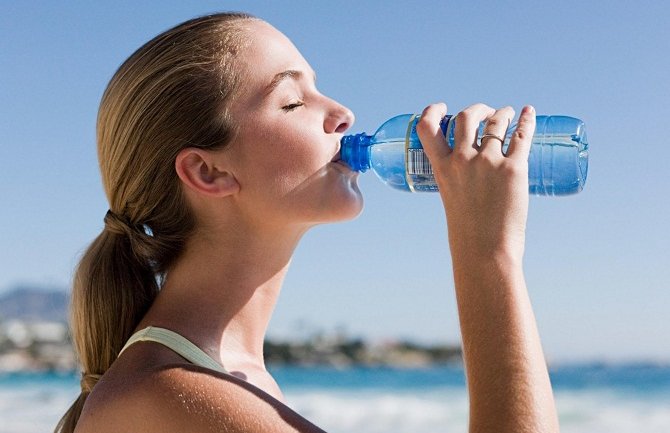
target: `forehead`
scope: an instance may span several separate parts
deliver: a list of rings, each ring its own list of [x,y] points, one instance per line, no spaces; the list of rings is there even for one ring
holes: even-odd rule
[[[289,70],[296,70],[312,76],[311,68],[298,50],[287,37],[269,24],[262,21],[252,21],[246,29],[249,35],[249,45],[239,54],[238,59],[242,74],[240,94],[249,97],[263,94],[263,90],[268,86],[276,75]]]

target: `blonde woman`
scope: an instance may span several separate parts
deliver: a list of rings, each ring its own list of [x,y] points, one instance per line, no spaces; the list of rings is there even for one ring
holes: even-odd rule
[[[323,431],[287,407],[280,389],[264,366],[262,349],[265,333],[294,249],[304,233],[316,224],[355,218],[363,207],[356,174],[339,161],[339,140],[355,119],[350,110],[316,90],[314,71],[286,36],[262,20],[242,14],[219,14],[190,20],[162,33],[137,50],[117,71],[101,99],[97,133],[100,168],[109,205],[104,229],[84,254],[75,275],[71,317],[74,341],[82,364],[81,394],[59,423],[56,432],[311,432]],[[438,123],[447,111],[444,103],[426,107],[417,129],[434,168],[446,212],[470,401],[470,432],[558,432],[552,392],[522,272],[525,226],[528,202],[527,157],[534,126],[534,111],[526,106],[506,156],[499,141],[514,113],[509,107],[496,110],[478,103],[459,113],[455,150],[448,149]],[[478,145],[477,124],[486,120],[486,138]]]

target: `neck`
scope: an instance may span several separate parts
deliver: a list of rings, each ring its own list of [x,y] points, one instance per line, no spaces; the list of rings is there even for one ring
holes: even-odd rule
[[[139,326],[163,326],[181,334],[193,342],[228,369],[264,367],[263,358],[263,341],[293,252],[304,230],[294,231],[290,234],[274,232],[261,232],[243,227],[229,227],[225,230],[207,230],[207,236],[197,234],[193,236],[179,260],[169,271],[164,285],[158,297]]]

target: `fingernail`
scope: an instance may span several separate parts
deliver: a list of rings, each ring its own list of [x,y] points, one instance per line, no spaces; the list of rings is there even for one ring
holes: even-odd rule
[[[529,105],[525,108],[527,109],[527,113],[531,114],[535,112],[535,108],[531,105]]]

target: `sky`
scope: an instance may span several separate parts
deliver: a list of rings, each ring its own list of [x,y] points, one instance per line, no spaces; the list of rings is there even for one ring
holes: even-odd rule
[[[0,293],[24,284],[68,290],[73,269],[87,244],[101,231],[107,205],[101,185],[95,150],[95,120],[101,94],[115,70],[134,50],[160,32],[189,18],[221,10],[243,10],[266,20],[290,37],[317,73],[319,90],[351,108],[357,119],[350,132],[371,132],[392,115],[421,111],[429,102],[444,101],[454,113],[478,101],[495,107],[533,104],[539,114],[565,114],[585,120],[591,148],[588,179],[583,193],[565,198],[531,197],[524,264],[528,287],[548,362],[670,360],[670,200],[670,137],[667,124],[670,117],[670,33],[667,24],[670,8],[666,2],[502,1],[188,1],[122,1],[110,2],[71,1],[67,2],[0,1]],[[437,194],[411,194],[391,190],[367,172],[359,178],[367,206],[360,217],[350,222],[317,227],[306,235],[296,252],[268,333],[277,338],[296,338],[332,329],[375,340],[411,339],[424,342],[459,343],[460,338],[443,208]]]

